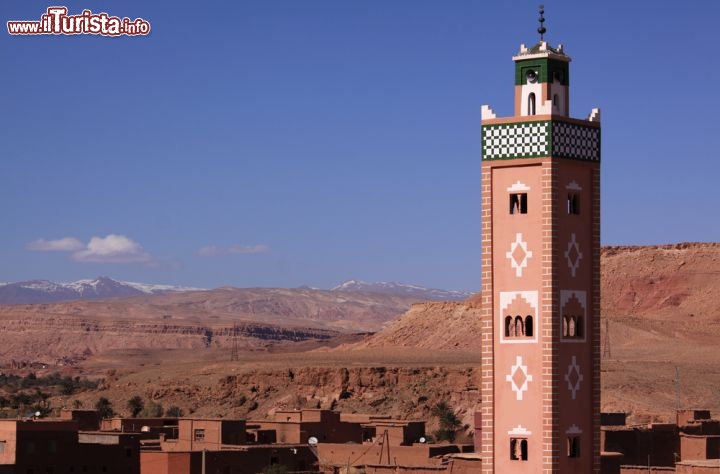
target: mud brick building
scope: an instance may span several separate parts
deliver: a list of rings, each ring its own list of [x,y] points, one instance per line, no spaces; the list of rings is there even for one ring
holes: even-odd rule
[[[0,474],[27,474],[68,473],[72,472],[94,474],[140,474],[140,448],[138,435],[125,433],[87,432],[79,432],[77,422],[64,420],[0,420]]]

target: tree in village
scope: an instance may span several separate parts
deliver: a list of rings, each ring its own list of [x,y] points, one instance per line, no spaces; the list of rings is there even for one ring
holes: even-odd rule
[[[446,401],[440,401],[431,410],[432,415],[438,418],[439,425],[439,429],[434,432],[434,436],[437,441],[447,441],[452,442],[454,441],[458,430],[462,429],[462,424],[452,408]]]
[[[141,412],[141,417],[146,417],[155,418],[162,417],[164,413],[164,409],[162,404],[153,402],[155,401],[150,400],[147,405],[146,404]]]
[[[95,405],[95,409],[97,410],[100,417],[104,419],[113,417],[115,414],[114,410],[113,410],[111,402],[105,397],[101,397]]]
[[[166,417],[175,418],[179,418],[183,416],[184,414],[182,409],[177,406],[173,405],[166,410],[165,415]]]
[[[127,409],[130,410],[132,417],[136,417],[143,411],[144,405],[143,399],[138,394],[128,400],[127,405]]]

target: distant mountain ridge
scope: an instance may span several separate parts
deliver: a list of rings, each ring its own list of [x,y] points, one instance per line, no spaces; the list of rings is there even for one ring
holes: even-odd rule
[[[115,280],[108,277],[101,276],[95,279],[85,279],[72,282],[54,282],[46,280],[36,280],[8,283],[0,283],[0,304],[27,304],[48,303],[73,300],[101,299],[108,298],[125,297],[176,292],[201,290],[202,289],[167,285],[148,284]]]
[[[195,291],[203,291],[207,289],[158,284],[148,284],[116,280],[103,276],[92,279],[83,279],[72,282],[54,282],[47,280],[33,280],[17,282],[0,283],[0,304],[38,304],[77,300],[92,300]],[[349,280],[329,290],[335,292],[380,294],[390,296],[411,297],[421,301],[429,300],[454,301],[461,301],[471,297],[472,293],[467,292],[427,288],[421,286],[392,282],[368,282],[357,280]]]
[[[474,293],[458,291],[428,288],[395,282],[374,282],[374,283],[357,280],[349,280],[341,284],[332,288],[331,291],[355,292],[366,293],[374,293],[411,296],[423,300],[460,301],[471,297]]]

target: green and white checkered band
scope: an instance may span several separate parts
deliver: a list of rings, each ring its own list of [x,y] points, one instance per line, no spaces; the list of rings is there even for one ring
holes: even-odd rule
[[[543,122],[531,122],[491,125],[482,125],[482,160],[525,158],[531,158],[549,155],[550,135],[550,121]]]
[[[600,161],[600,129],[567,122],[555,121],[537,121],[491,125],[483,125],[482,130],[482,160],[494,160],[543,157],[548,156],[573,159],[596,161]]]
[[[557,157],[593,161],[600,161],[600,128],[585,126],[573,123],[566,122],[552,121],[552,135],[551,133],[553,156]]]

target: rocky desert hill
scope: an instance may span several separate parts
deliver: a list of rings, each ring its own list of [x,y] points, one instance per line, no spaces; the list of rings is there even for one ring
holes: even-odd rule
[[[717,348],[720,335],[720,243],[681,243],[681,244],[646,247],[605,247],[602,256],[602,315],[604,320],[603,343],[602,403],[605,410],[630,410],[641,420],[656,417],[665,421],[675,407],[708,407],[720,418],[720,352]]]
[[[696,317],[703,321],[720,322],[720,243],[681,243],[672,245],[652,246],[615,246],[603,248],[601,260],[602,282],[602,315],[614,319],[630,316],[647,317],[654,320],[692,321]]]
[[[428,350],[444,349],[445,350],[456,349],[480,351],[480,304],[471,300],[464,302],[424,302],[414,304],[407,313],[397,320],[389,324],[386,329],[352,345],[358,348],[411,347]],[[346,345],[339,349],[350,347]]]
[[[325,318],[342,307],[343,295],[301,294],[299,306],[274,298],[292,290],[277,290],[277,294],[257,293],[250,303],[231,291],[220,299],[188,294],[181,299],[136,298],[132,301],[8,307],[0,308],[0,319],[6,340],[26,339],[15,348],[27,343],[26,327],[34,322],[58,319],[51,332],[74,320],[93,320],[97,326],[72,328],[53,343],[55,349],[77,343],[65,337],[81,340],[83,332],[96,333],[95,340],[123,340],[122,344],[101,343],[73,369],[77,373],[102,376],[105,380],[98,390],[54,399],[55,406],[79,403],[90,407],[99,396],[109,397],[119,409],[134,394],[167,406],[176,405],[197,416],[230,416],[261,419],[279,408],[323,407],[428,419],[432,406],[442,399],[449,402],[469,427],[478,401],[479,370],[478,310],[477,301],[417,303],[383,329],[357,342],[338,339],[326,332],[354,328],[378,328],[391,318],[392,304],[411,304],[407,300],[379,303],[371,297],[356,306],[359,312]],[[720,243],[631,247],[605,247],[602,253],[602,408],[607,411],[629,411],[631,421],[669,420],[676,406],[708,408],[720,416],[720,353],[717,349],[720,324]],[[229,327],[239,319],[237,315],[252,311],[278,330],[319,331],[301,338],[302,342],[267,340],[260,344],[241,343],[235,358],[231,358],[232,337],[217,336],[207,345],[201,332],[167,338],[162,325]],[[128,321],[138,324],[135,329],[119,328],[106,334],[99,320],[107,324]],[[194,341],[190,345],[177,344],[184,336]],[[143,344],[132,345],[132,340],[144,338]]]

